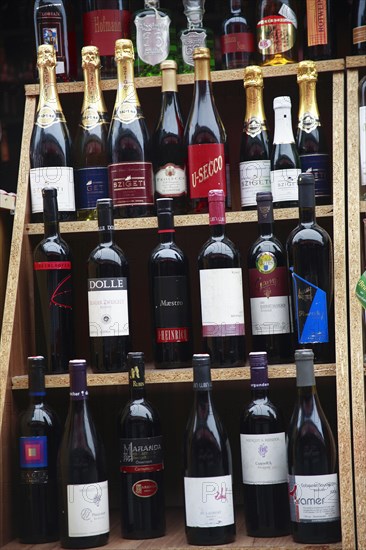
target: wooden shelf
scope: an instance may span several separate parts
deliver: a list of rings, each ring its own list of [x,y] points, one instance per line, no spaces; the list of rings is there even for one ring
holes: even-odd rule
[[[364,55],[357,55],[355,56],[347,56],[345,59],[345,65],[347,69],[355,69],[359,68],[364,67],[366,66],[366,56]]]

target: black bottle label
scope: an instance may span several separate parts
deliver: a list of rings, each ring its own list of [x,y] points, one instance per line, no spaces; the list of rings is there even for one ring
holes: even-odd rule
[[[186,276],[162,276],[154,278],[154,306],[155,316],[156,338],[157,343],[185,342],[189,341],[189,324],[187,282]]]
[[[145,473],[156,472],[164,469],[163,458],[163,453],[162,436],[154,436],[156,437],[144,438],[120,438],[120,469],[121,473]]]
[[[326,343],[329,341],[328,328],[327,293],[310,282],[296,274],[292,271],[292,279],[294,287],[295,313],[297,332],[297,339],[300,344],[305,344]]]

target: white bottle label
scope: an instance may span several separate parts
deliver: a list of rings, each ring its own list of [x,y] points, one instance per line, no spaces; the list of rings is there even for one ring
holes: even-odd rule
[[[271,186],[273,198],[273,202],[288,201],[298,201],[298,187],[297,180],[302,170],[295,168],[293,169],[277,170],[271,171]]]
[[[30,185],[32,212],[33,214],[43,212],[43,205],[42,190],[44,187],[51,186],[57,188],[57,199],[59,212],[71,211],[75,211],[75,202],[74,177],[73,168],[69,167],[44,167],[40,168],[34,168],[30,169]]]
[[[366,186],[366,106],[364,106],[359,108],[359,138],[360,144],[359,142],[360,152],[360,182],[361,186]]]
[[[159,169],[155,176],[155,186],[157,193],[164,196],[175,197],[181,196],[187,192],[187,182],[185,170],[178,166],[170,163]]]
[[[309,476],[288,475],[290,509],[291,521],[298,523],[305,522],[309,523],[314,522],[326,522],[335,521],[340,518],[339,501],[338,478],[337,474],[327,474],[329,475]]]
[[[270,173],[270,160],[255,160],[253,161],[240,162],[240,178],[241,200],[241,207],[256,206],[256,194],[259,192],[271,192]]]
[[[94,536],[109,532],[109,512],[108,489],[108,481],[89,484],[67,485],[67,492],[68,536],[73,537]]]
[[[287,483],[287,464],[285,432],[271,434],[240,434],[242,473],[243,484],[265,485]]]
[[[256,336],[259,335],[286,334],[291,332],[289,308],[289,296],[275,296],[270,298],[262,297],[250,298],[252,329],[252,334]]]
[[[116,277],[114,278],[92,278],[88,279],[88,301],[89,323],[89,333],[90,337],[129,336],[128,298],[127,291],[127,277]]]
[[[194,478],[188,477],[184,478],[185,507],[186,513],[186,525],[189,527],[196,527],[205,528],[232,525],[234,522],[234,513],[232,489],[232,475],[225,476],[205,477]]]
[[[297,30],[297,20],[295,12],[288,6],[287,5],[283,3],[278,13],[284,17],[292,23]]]

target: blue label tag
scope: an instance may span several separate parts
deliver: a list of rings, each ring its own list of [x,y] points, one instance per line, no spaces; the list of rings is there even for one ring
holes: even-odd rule
[[[35,437],[20,437],[20,468],[36,468],[47,467],[48,463],[47,448],[47,436],[39,436]]]
[[[315,196],[330,196],[331,194],[330,176],[329,165],[329,154],[312,154],[310,155],[300,155],[301,168],[302,172],[309,172],[313,173],[315,182]]]
[[[108,171],[106,167],[96,167],[94,168],[88,168],[80,169],[75,171],[76,189],[77,209],[79,210],[96,208],[96,201],[101,198],[109,198],[108,183]]]

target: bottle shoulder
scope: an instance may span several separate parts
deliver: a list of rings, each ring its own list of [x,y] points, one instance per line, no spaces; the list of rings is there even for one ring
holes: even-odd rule
[[[315,222],[314,224],[307,224],[305,225],[301,224],[292,230],[288,237],[286,246],[288,250],[296,246],[319,246],[323,247],[327,246],[331,247],[331,240],[329,235],[325,229],[321,227]]]
[[[175,242],[168,243],[159,243],[153,250],[150,257],[150,261],[153,263],[163,262],[166,261],[183,262],[187,261],[185,255],[181,249],[177,246]]]
[[[159,414],[155,407],[146,399],[131,399],[120,412],[119,417],[119,423],[121,427],[128,424],[132,422],[143,422],[154,423],[160,426],[160,419]]]
[[[216,239],[211,237],[203,246],[199,254],[198,259],[199,265],[202,269],[204,263],[211,258],[219,260],[221,258],[232,261],[233,263],[232,267],[239,267],[240,263],[240,253],[235,245],[228,237],[224,236],[225,237]]]
[[[259,236],[256,240],[251,246],[248,252],[248,260],[255,258],[259,253],[269,252],[274,254],[278,257],[285,257],[285,250],[282,244],[278,238],[274,235],[270,236],[272,237],[267,236],[265,237]]]
[[[60,428],[60,423],[57,413],[45,402],[39,405],[30,404],[25,410],[20,413],[18,421],[21,434],[37,426],[40,427],[42,426],[49,429],[53,429],[59,432]]]
[[[121,266],[126,266],[128,263],[123,251],[117,244],[113,243],[114,244],[100,244],[90,253],[89,257],[88,262],[93,262],[97,263],[101,262],[108,262],[117,264]]]
[[[68,259],[71,255],[71,251],[69,245],[59,235],[54,237],[48,237],[43,239],[36,247],[34,251],[34,260],[36,261],[45,257],[51,256],[55,255],[61,258]]]

